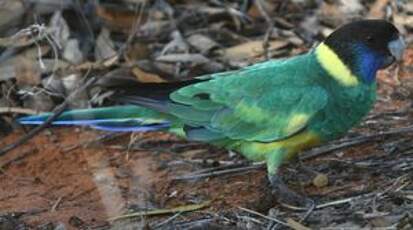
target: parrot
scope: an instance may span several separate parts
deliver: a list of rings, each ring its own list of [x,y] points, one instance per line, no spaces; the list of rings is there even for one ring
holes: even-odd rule
[[[340,26],[316,46],[305,53],[282,59],[274,59],[254,64],[240,69],[205,75],[184,81],[161,83],[143,83],[127,79],[118,79],[107,82],[107,88],[115,91],[111,98],[121,105],[88,109],[68,110],[53,121],[53,125],[74,125],[89,126],[97,129],[118,132],[124,131],[131,132],[164,131],[173,133],[189,140],[209,143],[213,145],[235,151],[252,161],[265,161],[268,178],[275,192],[287,197],[295,193],[288,189],[277,172],[283,162],[295,158],[302,151],[344,136],[350,129],[357,125],[372,108],[376,99],[376,76],[377,72],[402,59],[406,45],[402,36],[394,25],[386,20],[376,19],[366,19],[351,22]],[[19,122],[25,125],[37,125],[43,123],[52,113],[20,117]]]

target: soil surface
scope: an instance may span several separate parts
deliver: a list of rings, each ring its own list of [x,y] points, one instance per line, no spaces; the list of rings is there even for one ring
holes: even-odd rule
[[[15,151],[2,158],[0,162],[2,172],[0,176],[0,211],[22,213],[22,218],[27,224],[36,226],[50,222],[61,222],[68,225],[73,218],[79,218],[89,227],[105,226],[108,218],[119,216],[130,209],[141,210],[160,207],[172,207],[200,202],[206,200],[213,201],[210,210],[219,210],[244,206],[260,201],[266,188],[264,169],[250,170],[239,175],[221,176],[209,179],[178,181],[172,179],[177,176],[188,174],[201,168],[218,166],[220,161],[242,161],[240,157],[231,157],[225,151],[217,150],[211,154],[207,146],[199,144],[197,150],[176,138],[161,133],[139,134],[131,138],[148,143],[141,144],[152,150],[132,150],[139,147],[131,146],[131,150],[126,149],[130,138],[129,134],[122,135],[107,142],[93,140],[102,138],[105,134],[83,129],[69,128],[60,128],[46,131]],[[25,133],[19,131],[5,138],[5,143],[11,143]],[[168,150],[172,148],[189,149],[176,153]],[[273,204],[265,204],[267,209]],[[204,162],[207,158],[210,162]]]

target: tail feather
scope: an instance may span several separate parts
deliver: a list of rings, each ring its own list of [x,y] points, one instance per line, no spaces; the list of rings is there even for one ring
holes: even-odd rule
[[[166,116],[155,111],[141,107],[135,106],[115,106],[113,107],[108,107],[92,109],[85,109],[73,110],[65,112],[55,120],[52,123],[52,125],[67,126],[89,126],[96,129],[109,131],[122,132],[131,132],[133,131],[138,132],[151,131],[170,128],[170,122],[166,119]],[[46,113],[38,115],[29,116],[18,119],[18,123],[26,125],[40,125],[52,115],[52,113]]]
[[[89,126],[96,129],[111,131],[150,131],[164,129],[178,129],[183,127],[178,118],[169,113],[169,95],[179,88],[206,80],[207,79],[196,79],[180,82],[150,83],[141,83],[131,78],[112,79],[108,78],[101,81],[99,85],[114,92],[110,98],[114,101],[129,104],[129,105],[90,109],[86,109],[74,110],[65,112],[52,122],[52,125],[68,126],[72,125],[85,126]],[[27,125],[38,125],[43,123],[53,114],[49,113],[20,118],[17,122]]]
[[[170,123],[168,122],[153,124],[142,125],[142,123],[138,123],[131,121],[126,121],[124,122],[107,122],[94,125],[91,125],[92,128],[105,131],[118,132],[145,132],[166,129],[170,128]]]

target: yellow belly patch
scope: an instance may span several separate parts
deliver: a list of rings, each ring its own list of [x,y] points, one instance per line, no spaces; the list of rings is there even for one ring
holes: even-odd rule
[[[323,68],[336,80],[343,86],[355,86],[359,84],[357,77],[353,75],[351,71],[340,59],[335,52],[331,49],[325,44],[321,43],[316,49],[315,54],[316,52],[317,59]]]
[[[293,157],[298,153],[303,150],[322,144],[320,137],[316,133],[309,131],[304,131],[300,133],[284,140],[269,143],[253,142],[243,144],[240,150],[244,156],[251,160],[259,161],[266,159],[267,154],[274,153],[274,151],[283,151],[284,154],[287,154],[286,159],[289,159]]]

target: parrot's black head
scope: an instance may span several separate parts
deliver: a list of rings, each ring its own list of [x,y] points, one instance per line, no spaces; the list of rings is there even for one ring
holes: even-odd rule
[[[349,23],[342,26],[332,33],[324,42],[329,48],[333,50],[345,65],[358,77],[365,82],[370,82],[374,81],[377,70],[387,67],[395,61],[401,59],[405,48],[405,44],[396,27],[392,24],[384,20],[362,20]]]

